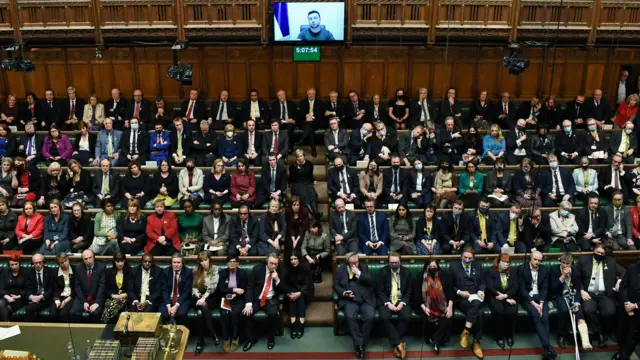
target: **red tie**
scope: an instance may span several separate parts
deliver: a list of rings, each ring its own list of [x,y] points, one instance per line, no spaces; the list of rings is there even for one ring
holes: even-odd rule
[[[87,273],[87,277],[88,283],[89,292],[90,292],[92,279],[92,271],[90,268]],[[90,294],[87,298],[87,302],[90,303],[94,302],[93,301],[93,299],[91,295]]]
[[[134,117],[139,118],[140,107],[140,103],[136,103],[134,115]]]
[[[186,115],[187,119],[191,119],[192,117],[192,115],[194,103],[195,102],[191,101]]]
[[[278,133],[274,133],[274,140],[273,151],[277,156],[278,152]]]
[[[504,115],[508,115],[508,108],[506,103],[504,103]]]
[[[619,183],[619,179],[618,170],[616,169],[613,175],[614,177],[614,188],[617,190],[621,189],[620,188]]]
[[[178,272],[175,272],[173,285],[172,300],[172,305],[174,305],[177,303],[178,297]]]
[[[69,120],[72,120],[74,118],[75,114],[75,100],[72,100],[71,103],[71,109],[69,117]]]
[[[261,309],[266,303],[268,294],[270,290],[272,281],[272,275],[270,272],[267,278],[263,293],[261,294],[260,305]]]

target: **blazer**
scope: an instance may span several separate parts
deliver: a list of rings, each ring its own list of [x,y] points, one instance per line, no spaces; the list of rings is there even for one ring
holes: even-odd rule
[[[383,242],[388,248],[389,243],[388,239],[389,233],[389,227],[388,220],[386,214],[379,212],[375,212],[374,216],[376,228],[376,233],[379,241]],[[371,234],[370,227],[369,214],[365,213],[359,215],[358,228],[357,235],[359,239],[360,247],[361,249],[365,247],[367,242],[371,241]]]
[[[538,117],[538,121],[548,124],[548,128],[555,128],[562,125],[563,117],[563,113],[559,106],[555,106],[552,108],[550,108],[544,103],[540,109]]]
[[[326,150],[330,145],[340,149],[340,154],[345,155],[349,155],[349,142],[350,138],[345,129],[338,129],[338,142],[336,143],[334,134],[333,134],[333,130],[329,129],[325,131],[324,138],[324,143]],[[330,152],[330,154],[334,154],[335,149]]]
[[[640,213],[637,208],[638,207],[632,207],[630,210],[631,219],[632,225],[632,232],[635,239],[636,239],[640,238]]]
[[[598,180],[599,192],[605,193],[606,191],[605,187],[607,187],[612,184],[612,180],[613,178],[614,172],[611,166],[607,166],[598,170]],[[624,176],[626,172],[624,171],[618,171],[618,179],[619,187],[625,197],[626,197],[628,190],[627,186],[627,182]]]
[[[563,221],[560,215],[560,210],[556,210],[549,215],[552,237],[552,242],[556,242],[558,240],[562,241],[566,238],[569,238],[575,240],[575,236],[579,230],[575,217],[572,213],[569,213],[565,221]]]
[[[526,139],[518,145],[519,137],[518,139],[517,134],[512,127],[505,137],[506,147],[506,154],[513,154],[514,151],[519,148],[523,149],[528,152],[530,150],[531,138],[528,133]]]
[[[91,270],[92,278],[91,283],[88,282],[88,270],[84,264],[84,263],[77,264],[73,271],[74,273],[74,293],[75,299],[78,299],[81,304],[88,302],[88,298],[91,297],[94,303],[103,308],[105,301],[106,284],[105,275],[106,270],[104,265],[96,261]]]
[[[408,187],[407,184],[409,177],[409,170],[401,167],[398,171],[398,180],[400,189],[399,194],[405,194]],[[393,168],[388,168],[383,171],[383,189],[385,194],[390,194],[392,189],[393,181]],[[404,197],[406,198],[406,194]]]
[[[70,116],[71,108],[71,101],[68,97],[67,99],[61,101],[61,106],[60,121],[63,122],[69,120]],[[76,97],[75,102],[74,113],[76,120],[82,120],[86,102],[83,99]]]
[[[563,293],[565,286],[565,282],[560,281],[561,274],[562,276],[560,265],[558,264],[551,267],[550,271],[549,280],[549,297],[552,298],[563,297]],[[579,303],[578,304],[582,303],[581,292],[582,288],[580,280],[581,277],[579,272],[579,268],[577,265],[573,265],[570,277],[571,288],[575,290],[575,292],[573,300],[573,304]]]
[[[214,230],[214,219],[213,215],[208,215],[204,217],[202,224],[202,240],[205,242],[213,241],[218,242],[223,242],[228,249],[229,243],[229,230],[230,216],[225,214],[221,214],[218,228],[216,233]]]
[[[367,265],[361,262],[359,262],[357,266],[361,273],[359,277],[354,277],[349,284],[349,269],[347,264],[343,264],[339,266],[334,277],[333,286],[333,290],[337,293],[338,299],[338,307],[343,309],[346,304],[355,301],[350,298],[344,296],[344,291],[351,290],[356,297],[362,302],[374,307],[376,306],[376,297],[374,291],[374,280],[370,277]]]
[[[440,102],[439,119],[440,119],[439,124],[444,124],[445,117],[451,117],[455,118],[455,114],[462,114],[462,104],[458,100],[454,100],[454,102],[452,105],[446,97],[445,97],[441,103]]]
[[[189,196],[193,193],[197,193],[200,197],[204,197],[203,187],[204,181],[204,174],[202,170],[198,168],[194,168],[192,178],[192,186],[188,186],[189,182],[189,171],[185,168],[178,173],[179,187],[180,189],[187,188]]]
[[[344,103],[338,100],[333,104],[330,99],[324,102],[324,108],[325,112],[335,112],[335,117],[333,114],[329,116],[325,116],[325,121],[328,125],[328,121],[330,118],[337,117],[340,121],[340,128],[349,128],[348,125],[350,124],[346,124],[345,115],[345,107]]]
[[[164,272],[159,266],[154,264],[150,270],[149,284],[148,287],[149,294],[146,299],[150,304],[159,305],[162,299],[163,287],[167,285],[164,276]],[[142,294],[142,289],[143,269],[141,265],[138,265],[131,270],[127,289],[128,299],[127,299],[131,304],[135,301],[139,302]]]
[[[349,147],[351,156],[355,156],[360,159],[371,154],[373,140],[375,135],[366,140],[362,136],[359,130],[353,130],[350,136]]]
[[[95,148],[95,158],[105,158],[108,153],[108,146],[109,144],[107,130],[102,130],[98,133]],[[122,132],[116,129],[112,130],[113,154],[117,153],[120,149],[120,143]]]
[[[246,292],[249,284],[247,272],[244,269],[238,268],[236,270],[236,288],[243,289],[245,293],[241,294],[236,294],[233,300],[231,300],[232,305],[244,305]],[[234,288],[230,288],[229,285],[230,272],[228,268],[224,268],[219,270],[219,280],[217,286],[217,293],[221,297],[225,297],[229,294],[233,294]]]
[[[89,147],[89,151],[91,151],[95,149],[96,139],[97,141],[97,135],[94,133],[88,133]],[[80,148],[81,134],[77,134],[74,139],[73,146],[73,151],[79,151]]]
[[[115,276],[116,276],[115,268],[111,267],[105,271],[105,298],[110,299],[112,295],[118,295],[118,288]],[[131,275],[132,271],[130,266],[126,265],[123,269],[123,282],[121,290],[122,294],[128,294],[128,290],[130,286],[131,279]],[[128,296],[127,298],[127,303],[131,304]]]
[[[258,105],[260,116],[257,120],[256,128],[269,128],[268,119],[271,119],[269,106],[267,102],[262,100],[258,100]],[[249,119],[251,119],[251,100],[246,100],[241,103],[241,110],[239,116],[236,116],[234,123],[236,126],[236,128],[243,128],[242,123],[245,122]],[[260,119],[264,121],[264,123],[260,123]]]
[[[605,291],[605,294],[610,300],[615,298],[614,290],[617,280],[623,278],[628,271],[632,271],[632,266],[626,271],[621,265],[617,264],[614,258],[606,256],[603,261],[603,279]],[[581,282],[581,288],[588,292],[589,285],[592,277],[594,259],[593,255],[584,255],[579,258],[578,264]]]
[[[105,106],[99,102],[96,106],[95,111],[96,125],[102,125],[105,119]],[[84,107],[84,111],[82,119],[83,122],[88,125],[92,119],[93,115],[93,108],[91,104],[86,104]]]
[[[500,246],[504,245],[504,242],[500,242],[505,238],[497,238],[501,232],[501,230],[498,218],[503,214],[497,214],[494,212],[489,212],[485,223],[486,229],[486,233],[487,237],[486,241],[494,243],[494,246]],[[470,221],[472,228],[472,236],[474,241],[481,240],[481,231],[479,215],[477,211],[474,211]],[[507,238],[508,236],[508,226],[507,228]]]
[[[284,275],[281,280],[285,282],[285,287],[288,293],[299,292],[305,296],[304,300],[308,305],[313,299],[315,291],[311,276],[311,268],[309,264],[305,262],[302,262],[296,267],[289,266],[285,268]]]
[[[109,194],[111,198],[115,199],[119,199],[121,176],[117,174],[112,171],[108,172],[109,186]],[[92,191],[95,197],[99,194],[101,194],[103,186],[103,180],[104,174],[100,171],[93,174],[92,187]]]
[[[525,217],[523,224],[523,229],[518,235],[518,241],[524,242],[527,249],[533,249],[534,245],[535,239],[539,239],[545,243],[543,244],[551,244],[551,233],[549,216],[542,212],[541,218],[541,222],[537,226],[532,223],[529,217]]]
[[[16,231],[17,239],[19,239],[25,234],[34,236],[33,239],[28,241],[35,241],[35,239],[42,239],[44,234],[44,216],[36,212],[32,217],[28,225],[25,230],[26,220],[26,215],[19,215],[16,227]]]
[[[59,268],[55,268],[52,274],[53,278],[52,283],[53,291],[52,295],[54,300],[61,300],[61,295],[64,290],[65,284],[64,280],[64,276],[59,272]],[[75,271],[76,271],[75,267],[70,266],[69,272],[70,291],[71,289],[70,295],[71,299],[75,299],[75,279],[76,275]],[[86,269],[85,272],[86,275]]]
[[[572,175],[573,181],[575,185],[575,194],[582,194],[585,189],[589,189],[589,192],[593,192],[598,193],[598,172],[594,169],[589,168],[587,174],[587,187],[585,187],[585,179],[584,172],[582,168],[577,168],[573,170]]]
[[[230,219],[228,223],[228,229],[230,242],[228,247],[237,249],[241,247],[242,225],[239,217],[235,217]],[[259,227],[258,220],[255,216],[249,215],[247,222],[247,236],[246,243],[248,247],[255,247],[259,239]]]
[[[490,121],[494,118],[492,112],[493,108],[493,104],[490,100],[486,99],[484,105],[481,102],[479,98],[473,100],[470,107],[469,118],[473,123],[476,117],[480,116],[482,120]]]
[[[571,134],[567,135],[564,131],[561,131],[556,134],[555,140],[555,144],[556,154],[558,157],[562,156],[562,153],[571,154],[576,153],[580,154],[582,148],[581,144],[582,138],[574,129]]]
[[[117,121],[122,121],[126,118],[127,102],[124,98],[120,98],[117,102],[112,98],[111,98],[105,103],[104,108],[105,116],[111,118],[115,119]],[[116,103],[114,108],[114,102]]]
[[[183,157],[188,157],[191,153],[191,147],[192,143],[191,136],[190,132],[183,129],[181,136],[182,138],[182,145]],[[178,134],[176,129],[173,129],[170,134],[169,142],[170,144],[170,155],[177,155],[178,145]]]
[[[464,195],[466,191],[471,189],[470,184],[470,174],[466,171],[458,174],[458,190],[459,196]],[[475,175],[473,188],[476,192],[478,196],[482,195],[484,188],[484,182],[485,174],[476,171]]]
[[[312,125],[315,127],[324,124],[324,106],[323,102],[316,98],[313,103],[313,118]],[[296,122],[299,127],[306,123],[306,116],[309,112],[310,106],[310,102],[308,98],[301,100],[299,104],[299,108],[297,120]]]
[[[149,151],[150,142],[149,138],[148,133],[142,130],[138,129],[136,137],[136,143],[139,159],[146,159],[148,155]],[[122,132],[120,139],[120,156],[126,158],[126,156],[131,154],[131,133],[132,131],[129,127]]]
[[[499,124],[503,129],[507,128],[508,129],[515,127],[517,111],[516,105],[510,101],[506,103],[507,111],[505,114],[504,105],[505,105],[502,100],[492,103],[492,110],[491,112],[494,118],[494,122]],[[499,119],[499,115],[506,115],[506,117]]]
[[[42,160],[43,158],[42,150],[44,146],[44,136],[39,134],[35,134],[32,142],[32,147],[34,147],[36,154],[35,153],[36,158],[33,160]],[[25,133],[19,137],[17,155],[27,158],[27,149],[29,138]]]
[[[357,233],[359,219],[357,215],[353,212],[345,209],[346,221],[346,226],[347,230],[345,233],[343,224],[341,219],[341,215],[336,211],[330,212],[329,219],[329,224],[330,232],[333,239],[338,234],[343,236],[343,242],[345,243],[352,239],[357,239],[356,235]]]
[[[529,294],[533,287],[533,279],[531,273],[530,263],[527,262],[517,267],[517,275],[519,296],[525,303],[529,303],[534,300]],[[549,287],[549,270],[541,264],[538,269],[537,283],[538,291],[538,295],[537,297],[538,301],[546,301]]]
[[[479,291],[485,291],[486,287],[484,280],[482,265],[479,261],[473,261],[471,265],[470,274],[469,278],[474,278],[476,287],[475,292],[466,286],[466,282],[467,275],[461,261],[455,261],[450,264],[449,271],[451,275],[453,287],[455,292],[462,291],[469,291],[472,293]]]
[[[43,300],[48,302],[52,301],[53,297],[53,285],[55,281],[57,274],[55,270],[44,265],[42,272],[42,287],[44,296]],[[34,268],[30,268],[24,272],[27,274],[25,274],[27,282],[27,297],[34,295],[38,295],[38,284],[37,279],[36,272]]]
[[[66,161],[70,160],[73,152],[73,148],[71,143],[67,135],[61,134],[58,142],[57,143],[57,149],[61,158]],[[46,136],[43,145],[42,150],[42,154],[45,160],[51,160],[52,156],[50,152],[52,146],[52,142],[49,136]]]
[[[278,135],[278,149],[277,153],[283,155],[283,158],[287,156],[289,148],[289,141],[288,136],[286,131],[279,130]],[[273,131],[270,131],[263,133],[262,144],[262,153],[264,156],[268,155],[271,151],[272,145],[275,137]]]
[[[272,170],[268,163],[262,167],[261,174],[261,179],[257,185],[257,192],[266,196],[269,197],[271,193],[269,188],[272,180],[271,174]],[[281,196],[287,196],[287,176],[284,165],[277,162],[275,172],[275,191],[281,191]]]
[[[590,156],[597,151],[601,151],[608,152],[609,146],[607,140],[603,131],[597,131],[598,140],[593,136],[591,132],[586,131],[582,133],[582,139],[581,143],[582,147],[581,155]]]
[[[611,155],[617,153],[619,148],[622,141],[622,131],[616,131],[611,134],[609,141],[609,147],[610,145],[609,151]],[[629,149],[634,149],[633,155],[637,157],[638,147],[636,133],[634,130],[632,133],[628,135],[629,141]]]
[[[177,303],[181,305],[189,306],[193,287],[193,272],[190,268],[183,266],[180,272],[178,280],[178,296]],[[173,268],[170,266],[162,270],[165,283],[165,285],[162,292],[163,306],[171,305],[172,301],[173,287],[175,276]]]
[[[292,101],[286,99],[286,112],[287,118],[283,120],[293,119],[295,121],[298,117],[297,105]],[[276,101],[271,104],[271,119],[278,120],[282,120],[283,114],[281,114],[282,111],[280,101]],[[280,121],[281,127],[283,122]],[[308,113],[308,107],[307,110]]]
[[[392,271],[389,265],[385,265],[379,272],[377,276],[376,287],[376,292],[377,304],[380,306],[385,306],[385,304],[391,303],[392,285]],[[398,270],[400,297],[397,302],[405,304],[403,306],[411,306],[411,301],[413,289],[411,276],[409,271],[406,267],[401,265]]]
[[[217,155],[217,137],[215,133],[210,128],[206,135],[198,128],[192,135],[190,146],[191,155],[195,157],[200,157],[209,154]],[[198,144],[193,143],[198,140]]]
[[[259,228],[259,233],[258,238],[260,242],[267,244],[267,240],[270,239],[274,240],[273,233],[267,233],[268,229],[269,231],[268,225],[269,221],[268,217],[270,216],[268,212],[260,215]],[[276,221],[278,225],[278,233],[281,237],[280,239],[283,243],[286,239],[286,235],[287,229],[286,218],[283,212],[276,215]]]
[[[367,170],[363,170],[358,174],[360,191],[363,195],[369,192],[369,185],[371,180],[371,176],[369,174]],[[378,176],[373,176],[375,190],[375,194],[379,197],[382,192],[383,188],[383,176],[380,172]]]
[[[419,149],[418,144],[418,139],[416,138],[412,140],[412,131],[401,134],[398,138],[398,154],[402,159],[406,158],[411,162],[415,159]],[[424,137],[422,137],[420,148],[424,148],[426,144]]]
[[[462,154],[466,152],[465,143],[463,137],[457,138],[453,138],[452,135],[461,131],[456,127],[454,127],[454,130],[450,132],[443,127],[439,131],[436,129],[437,133],[436,134],[438,145],[442,153],[453,155],[458,154]]]
[[[495,188],[497,188],[498,179],[496,170],[490,170],[486,175],[484,179],[484,183],[485,189],[484,191],[487,196],[493,193]],[[502,180],[503,184],[502,188],[505,195],[509,195],[511,193],[512,183],[512,174],[508,172],[503,172]]]
[[[187,119],[188,120],[194,119],[198,120],[207,119],[207,115],[206,106],[204,102],[199,100],[195,100],[194,103],[193,108],[191,112],[191,118]],[[182,100],[179,115],[181,117],[186,117],[188,112],[191,101],[190,99]]]
[[[253,139],[254,143],[254,150],[259,156],[268,155],[268,154],[263,153],[263,149],[264,133],[256,131],[255,130]],[[248,130],[245,130],[240,136],[241,143],[243,155],[248,154],[249,148],[249,135]]]
[[[627,239],[633,239],[632,224],[630,212],[628,206],[621,206],[622,213],[620,217],[620,221],[622,230],[622,235]],[[614,223],[614,210],[612,205],[604,206],[604,211],[607,218],[607,232],[613,231]]]
[[[265,287],[267,267],[266,263],[260,263],[253,267],[249,274],[247,287],[245,290],[246,303],[252,303],[254,311],[260,309],[260,297],[264,287]],[[277,299],[279,295],[287,293],[288,291],[281,267],[277,267],[275,271],[279,274],[279,277],[282,276],[279,283],[272,279],[271,287],[274,292],[274,297]]]
[[[630,265],[628,270],[622,278],[620,285],[619,292],[619,299],[622,304],[626,302],[637,303],[640,301],[640,280],[639,276],[640,272],[640,262],[637,262],[631,265]]]
[[[416,235],[415,239],[417,245],[423,240],[432,240],[442,243],[442,233],[443,227],[442,222],[440,218],[434,218],[432,224],[431,235],[428,234],[427,229],[427,225],[425,217],[421,217],[415,222],[416,231]]]
[[[144,129],[148,126],[152,118],[151,105],[149,101],[143,98],[140,103],[139,118],[141,126],[140,127]],[[125,120],[127,121],[133,117],[134,117],[136,104],[135,100],[131,100],[125,113]]]
[[[343,189],[340,172],[334,167],[329,170],[328,177],[328,185],[327,183],[329,194],[333,196],[331,198],[336,198],[339,193],[342,193]],[[346,183],[351,194],[359,195],[360,186],[358,176],[355,170],[345,167],[346,177]]]
[[[409,121],[412,126],[425,125],[424,123],[420,121],[422,117],[422,106],[418,99],[415,99],[415,101],[411,101],[409,105]],[[426,111],[428,114],[430,121],[435,122],[437,121],[437,107],[433,103],[432,99],[426,98]]]
[[[587,111],[587,107],[585,103],[579,104],[574,100],[567,103],[564,110],[564,119],[574,120],[581,119],[585,120],[581,128],[586,128]]]
[[[146,253],[150,252],[153,247],[156,246],[157,239],[163,234],[178,252],[180,248],[180,239],[178,233],[178,227],[177,220],[174,214],[169,211],[165,211],[161,220],[155,213],[152,214],[147,217],[147,225],[146,230],[147,238],[147,242],[144,248],[144,252]]]
[[[543,137],[537,134],[531,137],[530,146],[531,144],[530,150],[531,154],[540,157],[544,154],[546,155],[551,154],[555,154],[556,150],[554,146],[554,142],[552,141],[550,137],[546,136]]]
[[[168,157],[170,148],[171,148],[170,143],[170,132],[163,131],[160,135],[156,132],[151,133],[149,137],[150,150],[149,151],[156,154],[157,156],[161,156]],[[157,143],[160,138],[160,144]]]
[[[377,158],[383,147],[387,147],[391,153],[397,152],[398,143],[398,139],[396,130],[390,127],[386,127],[386,136],[382,137],[376,132],[370,140],[371,144],[370,154],[372,158]]]
[[[598,208],[595,212],[595,220],[592,226],[592,232],[595,236],[595,238],[599,238],[603,236],[607,230],[607,223],[608,225],[607,215],[603,213],[602,209]],[[578,232],[578,236],[583,236],[587,233],[589,229],[590,217],[590,210],[586,207],[577,211],[575,216],[579,231]]]
[[[441,230],[442,238],[440,244],[446,243],[447,245],[451,240],[460,241],[464,241],[465,244],[468,244],[470,239],[470,232],[471,228],[470,223],[470,215],[466,212],[464,210],[460,216],[457,232],[455,231],[453,215],[452,212],[445,212],[442,216],[442,232]]]
[[[388,108],[387,104],[383,104],[382,102],[378,104],[378,118],[375,117],[375,107],[374,102],[370,101],[365,105],[365,116],[364,118],[365,122],[373,123],[378,120],[384,122],[382,123],[387,123],[388,112]],[[410,114],[411,116],[411,109]]]
[[[533,121],[534,119],[536,121],[541,120],[545,121],[539,117],[541,106],[534,109],[533,108],[533,113],[532,112],[533,104],[532,106],[531,101],[524,101],[518,106],[517,115],[516,117],[519,119],[522,118],[526,120],[530,118],[533,114]]]
[[[219,99],[211,103],[209,114],[209,117],[215,124],[218,120],[218,114],[220,107],[222,103]],[[232,120],[236,117],[237,111],[237,105],[231,101],[227,100],[225,103],[225,107],[227,114],[228,119]]]
[[[562,167],[557,168],[559,179],[562,184],[565,195],[566,194],[572,195],[575,194],[575,184],[572,176],[569,169]],[[541,174],[542,181],[542,194],[544,195],[555,194],[555,189],[553,185],[553,173],[551,169],[547,171],[543,171]]]
[[[53,124],[60,126],[61,114],[62,111],[61,106],[61,101],[54,98],[51,105],[49,105],[46,99],[39,101],[39,105],[41,110],[38,120],[42,122],[43,121],[49,126]],[[29,118],[30,121],[30,115]]]
[[[595,100],[592,96],[591,98],[585,100],[586,110],[586,118],[593,118],[599,121],[610,123],[610,120],[612,112],[611,108],[606,98],[602,97],[598,105],[596,106]]]
[[[484,275],[486,287],[487,292],[489,296],[493,297],[497,296],[499,292],[507,295],[509,297],[506,299],[511,299],[515,300],[517,296],[518,292],[518,287],[517,272],[515,268],[510,268],[507,274],[507,285],[506,289],[503,288],[500,274],[493,266],[486,270]]]

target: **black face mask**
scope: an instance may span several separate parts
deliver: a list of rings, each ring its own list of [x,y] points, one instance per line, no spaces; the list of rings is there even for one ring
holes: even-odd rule
[[[581,166],[583,169],[587,169],[589,166],[589,164],[581,164]]]
[[[498,171],[503,171],[504,169],[504,167],[502,166],[497,166],[496,169]]]
[[[605,256],[604,255],[594,254],[594,258],[596,262],[600,262],[604,260]]]
[[[489,213],[489,208],[479,207],[478,210],[481,214],[485,215]]]
[[[516,126],[516,129],[519,131],[523,131],[525,128],[526,127],[520,126]]]
[[[156,130],[157,135],[158,134],[162,134],[163,130]]]
[[[344,166],[342,165],[338,166],[335,166],[336,169],[340,172],[342,172],[344,170]]]
[[[193,171],[195,167],[191,166],[187,166],[187,170],[190,172],[192,172]]]
[[[446,171],[450,168],[448,166],[444,166],[444,165],[440,167],[441,170]]]
[[[436,268],[428,268],[428,270],[427,271],[429,276],[434,277],[437,275],[438,271],[438,269]]]
[[[400,165],[392,165],[392,168],[395,170],[399,169]]]

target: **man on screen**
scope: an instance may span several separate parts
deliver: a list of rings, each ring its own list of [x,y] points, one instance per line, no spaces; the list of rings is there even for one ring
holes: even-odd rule
[[[300,40],[309,41],[334,41],[335,39],[329,30],[320,25],[321,19],[319,12],[315,10],[311,10],[307,15],[309,27],[305,29],[302,29],[297,38]]]

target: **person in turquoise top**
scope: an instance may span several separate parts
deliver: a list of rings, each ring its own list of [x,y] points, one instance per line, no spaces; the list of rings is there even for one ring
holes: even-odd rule
[[[186,256],[197,254],[202,248],[202,230],[203,216],[195,212],[193,204],[189,198],[183,201],[184,213],[178,216],[178,226],[181,245],[181,253]],[[192,245],[185,245],[187,244],[194,244]]]
[[[485,174],[476,171],[477,167],[475,163],[469,161],[466,165],[466,171],[458,175],[458,198],[464,202],[465,208],[476,208],[478,201],[482,194],[484,183],[484,178]]]
[[[483,145],[484,151],[482,157],[482,162],[488,165],[493,165],[496,159],[500,158],[504,158],[506,151],[506,143],[500,128],[498,124],[493,124],[490,129],[490,134],[486,135],[483,139]]]

